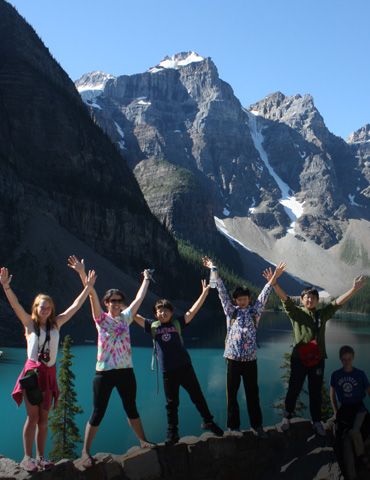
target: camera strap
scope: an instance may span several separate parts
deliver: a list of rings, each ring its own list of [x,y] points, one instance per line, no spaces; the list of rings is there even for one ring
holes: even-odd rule
[[[46,327],[46,335],[45,340],[41,348],[41,350],[39,350],[39,353],[43,354],[44,352],[45,346],[50,340],[50,324],[49,320],[47,320]]]

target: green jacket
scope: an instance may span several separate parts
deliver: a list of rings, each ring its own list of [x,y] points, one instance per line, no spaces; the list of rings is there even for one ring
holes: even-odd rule
[[[293,328],[296,344],[293,349],[292,354],[293,357],[298,357],[298,347],[303,344],[306,344],[315,339],[315,315],[316,311],[320,320],[320,325],[317,337],[318,345],[320,350],[321,358],[327,358],[325,342],[325,336],[326,322],[331,319],[340,307],[335,300],[321,309],[317,309],[309,310],[304,307],[298,307],[288,296],[288,300],[282,302],[284,309],[291,321]]]

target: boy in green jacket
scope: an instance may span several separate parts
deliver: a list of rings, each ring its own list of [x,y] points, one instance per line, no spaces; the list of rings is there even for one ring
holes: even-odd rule
[[[332,318],[338,309],[358,291],[366,285],[366,278],[362,276],[354,279],[352,288],[347,292],[321,309],[316,309],[319,299],[319,292],[314,287],[306,287],[301,293],[301,301],[304,307],[298,307],[294,303],[279,286],[276,282],[273,286],[275,291],[282,301],[284,309],[292,323],[296,343],[291,354],[291,370],[281,429],[284,431],[290,428],[290,420],[294,411],[298,397],[302,389],[306,376],[308,376],[309,406],[314,428],[319,435],[325,436],[326,432],[321,423],[322,386],[324,373],[326,353],[325,342],[325,334],[326,322]],[[317,340],[319,354],[315,364],[309,365],[305,364],[299,352],[301,346]]]

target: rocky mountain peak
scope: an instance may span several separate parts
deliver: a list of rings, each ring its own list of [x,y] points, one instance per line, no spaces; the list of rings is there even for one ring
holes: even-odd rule
[[[89,89],[96,89],[103,90],[108,80],[116,78],[114,76],[100,71],[94,71],[83,75],[80,79],[75,82],[76,87],[78,88],[79,92]]]
[[[357,143],[370,142],[370,124],[367,124],[360,129],[356,131],[351,133],[347,139],[347,143],[353,144]]]
[[[164,59],[155,67],[141,74],[120,76],[106,83],[95,104],[90,104],[91,114],[116,144],[136,177],[152,212],[176,236],[204,248],[216,251],[221,244],[215,227],[224,234],[272,262],[279,261],[274,245],[283,242],[299,249],[303,243],[314,250],[318,259],[316,248],[327,250],[338,244],[346,233],[350,219],[363,214],[368,203],[367,170],[358,168],[358,161],[346,143],[328,131],[311,95],[286,95],[277,91],[244,110],[230,85],[220,79],[216,67],[210,58],[201,57],[194,52],[183,52]],[[326,274],[312,268],[312,272],[316,286]],[[298,261],[294,267],[297,277],[307,268]]]
[[[184,66],[194,63],[201,62],[205,60],[205,58],[192,51],[187,52],[183,52],[175,54],[170,57],[168,56],[164,57],[162,61],[155,67],[149,69],[150,72],[155,73],[158,71],[165,69],[179,69]]]
[[[114,76],[100,71],[93,71],[93,72],[85,74],[78,80],[75,83],[75,85],[82,98],[84,102],[91,105],[93,101],[103,93],[105,87],[110,80],[114,80],[116,78]]]
[[[248,110],[252,111],[261,116],[267,119],[284,123],[302,133],[310,140],[315,136],[322,141],[327,132],[326,126],[322,117],[314,105],[314,101],[312,96],[307,94],[303,96],[297,94],[290,97],[285,96],[280,91],[267,96],[262,100],[248,107]]]

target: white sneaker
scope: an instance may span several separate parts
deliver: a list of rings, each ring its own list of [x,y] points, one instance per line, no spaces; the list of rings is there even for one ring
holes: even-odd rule
[[[281,426],[281,430],[284,431],[288,430],[290,427],[290,419],[288,418],[283,418]]]
[[[258,436],[260,438],[268,438],[268,434],[266,433],[262,427],[263,426],[260,426],[254,429],[253,427],[252,430],[256,436]]]
[[[326,436],[326,432],[324,428],[323,427],[321,422],[314,422],[313,427],[317,434],[323,437],[325,437]]]
[[[228,428],[228,431],[229,435],[236,437],[240,437],[239,438],[243,437],[243,433],[238,429],[232,429]]]
[[[36,460],[30,456],[25,456],[21,462],[20,465],[20,467],[24,470],[28,472],[33,472],[38,470],[38,468]]]

